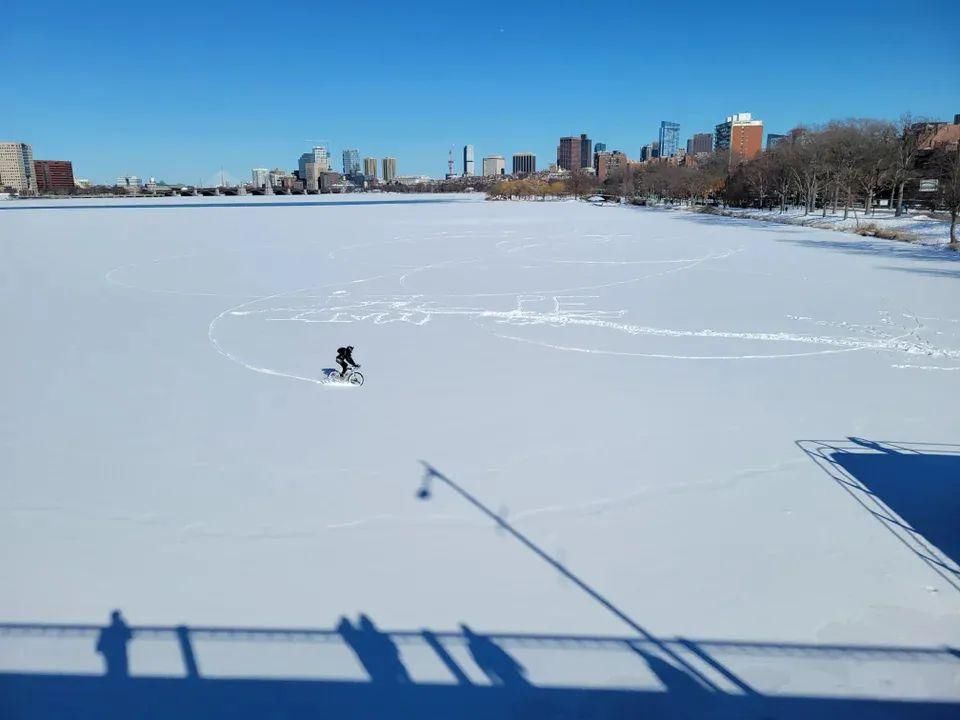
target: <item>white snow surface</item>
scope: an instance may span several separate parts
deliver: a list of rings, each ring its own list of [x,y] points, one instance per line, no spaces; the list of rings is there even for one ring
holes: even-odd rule
[[[598,208],[586,203],[484,202],[475,196],[413,198],[383,195],[305,205],[279,198],[21,203],[0,211],[0,497],[0,538],[5,590],[0,595],[0,622],[103,623],[115,607],[133,624],[332,628],[339,616],[367,612],[385,630],[455,630],[462,621],[481,632],[636,637],[625,616],[655,637],[821,645],[904,646],[934,649],[927,661],[891,656],[722,655],[734,672],[767,693],[960,699],[960,658],[934,651],[960,645],[960,573],[954,559],[902,528],[894,508],[871,510],[869,492],[822,459],[832,452],[960,453],[960,254],[818,230],[635,208]],[[536,683],[640,687],[655,683],[627,654],[516,648]],[[88,642],[0,637],[0,667],[97,670]],[[258,645],[250,673],[363,676],[344,647],[305,662],[283,646],[273,656]],[[610,603],[617,615],[437,479],[428,502],[417,498],[423,459],[429,462]],[[352,344],[367,382],[359,389],[324,382],[338,346]],[[211,643],[198,649],[207,672],[236,673],[244,661],[238,644],[219,654]],[[443,678],[444,668],[423,647],[403,650],[414,678]],[[173,643],[169,656],[132,654],[133,672],[178,672]]]

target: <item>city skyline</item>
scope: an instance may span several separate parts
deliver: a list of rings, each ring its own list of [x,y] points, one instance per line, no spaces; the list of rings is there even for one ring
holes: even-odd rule
[[[70,158],[78,175],[105,183],[126,172],[184,183],[211,176],[222,167],[233,178],[248,177],[251,167],[295,169],[295,159],[319,137],[328,139],[331,158],[352,147],[377,159],[393,155],[409,173],[443,177],[449,148],[472,144],[478,157],[530,150],[544,161],[554,156],[557,138],[584,132],[634,157],[656,137],[664,117],[681,124],[680,147],[696,132],[707,133],[726,116],[745,108],[764,120],[765,132],[785,133],[798,124],[865,116],[893,120],[905,111],[930,118],[949,118],[960,103],[960,86],[944,81],[960,75],[960,57],[948,23],[930,23],[925,19],[952,8],[946,1],[921,0],[922,13],[890,13],[896,4],[883,0],[869,3],[873,34],[861,35],[847,29],[862,19],[857,3],[838,9],[816,0],[808,11],[831,7],[830,24],[783,23],[757,3],[757,21],[748,25],[723,17],[695,43],[680,42],[673,33],[653,34],[634,46],[607,42],[604,35],[585,37],[579,48],[585,62],[573,62],[555,48],[564,17],[557,3],[490,4],[471,12],[469,40],[492,51],[484,62],[424,44],[404,45],[402,62],[384,48],[369,54],[280,63],[244,50],[271,37],[292,39],[298,25],[346,26],[358,18],[342,7],[269,9],[241,2],[230,6],[229,15],[211,5],[194,7],[189,25],[155,7],[90,7],[69,2],[12,0],[5,8],[3,36],[9,57],[31,58],[5,77],[6,105],[17,108],[0,127],[0,140],[30,143],[39,158]],[[426,2],[404,9],[378,2],[363,20],[371,46],[391,46],[422,31],[439,38],[459,30],[466,9],[436,13],[437,4]],[[592,70],[611,63],[671,78],[640,98],[632,96],[624,79]],[[542,49],[555,72],[539,73],[535,84],[518,68],[517,43]],[[811,80],[835,71],[838,53],[843,53],[844,72],[857,79],[855,91]],[[372,107],[381,102],[391,122],[383,122],[384,113],[331,112],[328,105],[334,97],[341,107]],[[615,16],[626,27],[643,27],[644,8],[627,7]],[[813,45],[827,50],[802,63],[776,63],[776,53],[797,56]],[[901,52],[894,59],[876,39],[878,31],[897,35]],[[35,53],[37,39],[60,49],[56,56]],[[715,80],[702,82],[702,68],[719,66]],[[916,73],[911,56],[923,57],[928,72]],[[450,114],[449,106],[466,106],[467,112]],[[58,113],[50,112],[50,97],[57,98]],[[689,12],[710,7],[696,0]],[[612,95],[623,99],[615,105],[602,100]]]

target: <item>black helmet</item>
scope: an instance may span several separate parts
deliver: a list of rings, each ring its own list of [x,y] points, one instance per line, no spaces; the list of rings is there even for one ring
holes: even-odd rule
[[[347,350],[352,352],[352,351],[354,348],[354,346],[347,346]]]

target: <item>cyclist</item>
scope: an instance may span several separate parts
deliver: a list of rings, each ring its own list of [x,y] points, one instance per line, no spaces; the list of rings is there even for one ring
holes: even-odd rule
[[[347,346],[345,347],[340,347],[337,351],[336,362],[341,368],[340,378],[343,379],[345,377],[348,365],[354,368],[360,368],[359,364],[355,362],[352,356],[353,346]]]

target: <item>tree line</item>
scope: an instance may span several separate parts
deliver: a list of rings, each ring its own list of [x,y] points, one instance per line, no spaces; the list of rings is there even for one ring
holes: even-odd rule
[[[925,123],[915,123],[908,115],[896,123],[866,119],[835,121],[817,127],[798,127],[779,143],[748,162],[731,163],[728,151],[686,158],[683,164],[665,160],[636,164],[614,171],[600,184],[590,173],[576,172],[563,182],[531,178],[497,182],[488,191],[492,198],[545,198],[553,196],[581,196],[596,192],[638,203],[649,201],[684,204],[752,207],[784,213],[790,208],[801,208],[803,213],[842,214],[845,219],[853,212],[871,214],[880,204],[893,208],[897,217],[904,213],[907,200],[950,212],[950,244],[957,246],[957,217],[960,212],[960,153],[955,143],[931,149],[929,139],[935,128]],[[919,179],[927,180],[925,192],[920,192]]]

